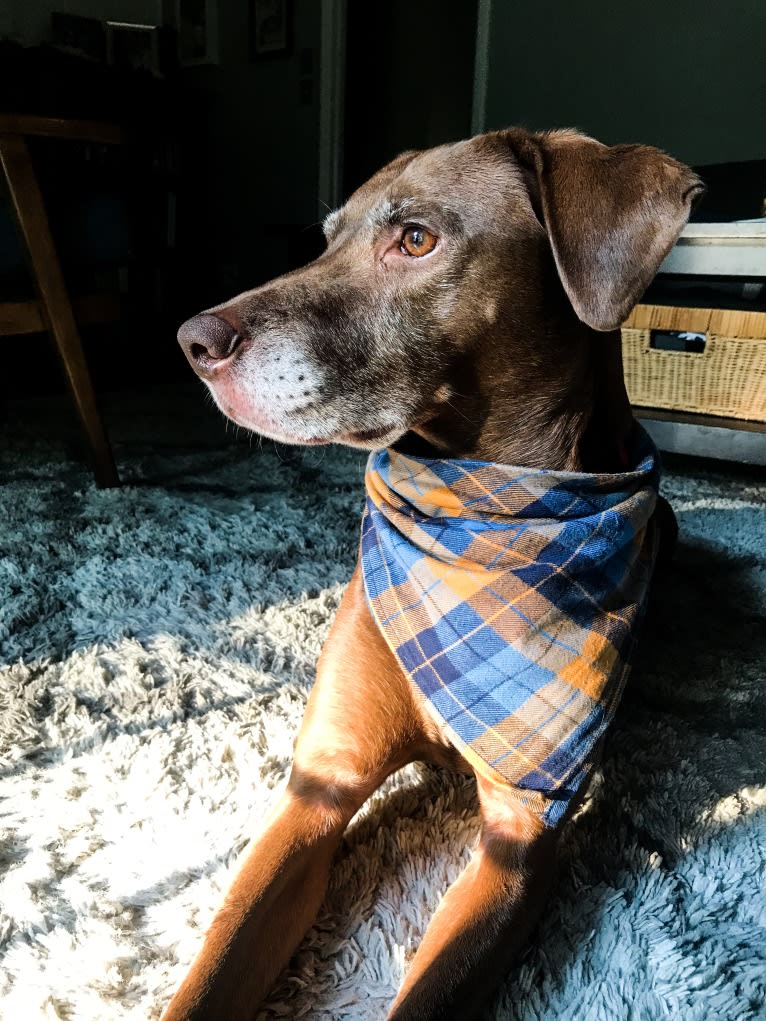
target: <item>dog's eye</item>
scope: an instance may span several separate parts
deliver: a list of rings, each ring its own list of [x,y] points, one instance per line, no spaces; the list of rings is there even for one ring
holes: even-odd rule
[[[400,245],[400,250],[407,255],[414,257],[421,257],[426,255],[433,251],[437,243],[437,238],[424,228],[413,226],[406,229],[403,234]]]

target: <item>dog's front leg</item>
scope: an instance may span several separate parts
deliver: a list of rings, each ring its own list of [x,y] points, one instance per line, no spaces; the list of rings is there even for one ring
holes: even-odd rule
[[[330,860],[345,825],[348,813],[326,812],[321,802],[300,791],[300,784],[292,781],[261,834],[257,837],[208,932],[201,951],[184,982],[174,996],[164,1016],[165,1021],[211,1021],[225,1018],[231,1021],[250,1021],[257,1005],[311,923],[323,897]]]
[[[252,1021],[258,1005],[313,921],[324,895],[333,853],[349,820],[389,773],[416,757],[418,749],[411,694],[366,610],[359,573],[354,574],[321,657],[296,748],[293,767],[287,789],[255,841],[209,931],[197,960],[168,1007],[163,1021]]]
[[[518,952],[524,947],[542,908],[554,873],[556,836],[522,806],[516,807],[502,788],[477,777],[482,813],[482,830],[479,845],[465,871],[446,893],[431,921],[388,1017],[388,1021],[467,1021],[478,1016]]]

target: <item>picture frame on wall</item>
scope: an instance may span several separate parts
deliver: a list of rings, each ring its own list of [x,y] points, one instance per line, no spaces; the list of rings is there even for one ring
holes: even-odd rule
[[[218,63],[218,9],[216,0],[175,0],[174,18],[178,45],[178,64],[183,67]]]
[[[105,25],[98,19],[54,11],[51,15],[51,42],[54,47],[68,54],[99,63],[106,62],[106,34]]]
[[[106,21],[106,56],[108,65],[124,70],[146,71],[155,76],[160,76],[160,51],[158,26],[124,22]]]
[[[288,55],[291,47],[291,0],[250,0],[250,52],[252,61]]]

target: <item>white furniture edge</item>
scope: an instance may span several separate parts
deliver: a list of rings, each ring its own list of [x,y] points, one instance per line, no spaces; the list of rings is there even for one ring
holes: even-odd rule
[[[659,273],[679,275],[766,277],[766,220],[726,223],[696,223],[687,225],[676,244],[660,267]]]

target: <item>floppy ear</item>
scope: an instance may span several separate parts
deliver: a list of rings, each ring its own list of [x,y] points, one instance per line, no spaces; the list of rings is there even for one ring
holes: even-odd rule
[[[702,181],[687,167],[655,148],[641,145],[607,146],[574,131],[556,131],[537,134],[511,129],[506,134],[513,151],[528,176],[533,203],[547,231],[562,284],[578,317],[590,327],[604,331],[618,328],[641,297],[687,221],[693,201],[705,190]]]

